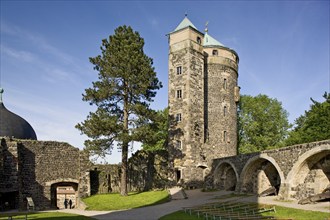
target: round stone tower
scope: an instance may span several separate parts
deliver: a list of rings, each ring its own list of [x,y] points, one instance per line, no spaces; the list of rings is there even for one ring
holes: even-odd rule
[[[208,159],[211,159],[228,156],[232,156],[237,154],[237,104],[239,100],[239,87],[237,86],[238,74],[238,67],[239,57],[235,51],[225,46],[211,37],[206,30],[203,43],[205,60],[204,66],[205,66],[204,90],[205,108],[205,149]]]
[[[237,111],[236,105],[239,99],[239,87],[237,86],[238,70],[238,54],[233,50],[228,48],[210,36],[207,31],[203,33],[198,30],[186,16],[173,32],[168,34],[169,40],[169,84],[168,88],[169,106],[169,143],[168,147],[173,167],[173,179],[179,183],[183,183],[188,187],[199,187],[204,183],[204,178],[207,174],[209,170],[213,159],[221,157],[232,156],[237,154]]]

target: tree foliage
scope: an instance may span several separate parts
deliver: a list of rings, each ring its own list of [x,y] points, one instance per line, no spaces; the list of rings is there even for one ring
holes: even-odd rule
[[[146,151],[153,151],[164,150],[167,144],[168,140],[168,107],[164,109],[156,111],[153,118],[152,123],[149,123],[149,127],[146,130],[146,132],[151,132],[145,137],[149,137],[149,139],[147,140],[143,140],[142,148]]]
[[[282,146],[283,140],[286,138],[288,130],[290,126],[288,120],[288,115],[287,111],[283,109],[281,102],[275,99],[270,98],[266,95],[260,95],[256,96],[242,95],[240,101],[238,108],[238,147],[239,153],[246,153],[262,151],[263,150]]]
[[[330,139],[330,93],[325,92],[323,96],[325,100],[324,102],[320,103],[311,98],[312,104],[309,111],[305,111],[305,114],[296,119],[294,124],[294,128],[289,134],[289,136],[285,143],[288,145],[299,144],[304,143],[323,140]]]
[[[121,26],[116,29],[114,34],[107,39],[102,39],[101,55],[90,58],[90,62],[94,65],[94,70],[98,71],[98,80],[92,83],[92,88],[86,89],[82,100],[98,107],[95,112],[90,112],[85,121],[75,125],[81,132],[87,135],[90,139],[85,142],[86,149],[94,154],[103,155],[110,153],[113,148],[115,143],[121,148],[122,156],[121,195],[127,195],[127,172],[128,146],[131,141],[140,141],[148,138],[144,131],[148,130],[150,119],[154,113],[149,107],[149,103],[152,102],[157,90],[162,86],[157,77],[153,67],[153,61],[143,52],[144,39],[129,26]]]

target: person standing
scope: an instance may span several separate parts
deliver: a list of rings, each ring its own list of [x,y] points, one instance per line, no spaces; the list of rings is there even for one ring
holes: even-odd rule
[[[72,209],[72,200],[70,198],[69,203],[69,208]]]
[[[65,209],[67,209],[68,203],[67,199],[65,199],[64,202]]]

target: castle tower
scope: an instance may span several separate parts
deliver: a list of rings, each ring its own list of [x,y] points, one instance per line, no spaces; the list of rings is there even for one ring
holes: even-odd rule
[[[237,155],[237,132],[236,103],[238,102],[239,90],[237,86],[238,68],[238,57],[236,52],[224,46],[206,33],[200,32],[191,22],[186,16],[182,22],[178,25],[174,31],[168,34],[169,40],[169,84],[168,88],[170,124],[169,131],[169,150],[174,171],[173,179],[191,186],[196,186],[201,185],[213,159],[220,157]]]

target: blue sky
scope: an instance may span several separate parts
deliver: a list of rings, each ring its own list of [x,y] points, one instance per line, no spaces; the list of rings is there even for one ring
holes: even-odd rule
[[[145,39],[145,53],[154,60],[154,67],[164,87],[159,91],[152,106],[155,109],[164,109],[167,105],[168,42],[166,34],[174,30],[187,13],[190,20],[200,31],[204,31],[206,22],[208,21],[208,33],[223,44],[235,50],[240,57],[239,72],[239,84],[242,94],[254,95],[265,94],[282,102],[283,107],[290,113],[289,121],[292,122],[310,108],[310,97],[323,102],[322,95],[330,88],[329,69],[329,21],[330,1],[96,1],[59,1],[28,1],[1,1],[1,68],[0,85],[5,91],[3,98],[5,106],[10,110],[26,119],[34,127],[39,140],[50,140],[67,142],[82,149],[85,138],[74,126],[85,119],[92,107],[87,103],[82,101],[82,94],[86,88],[91,87],[93,81],[97,80],[97,73],[89,62],[89,58],[100,54],[101,40],[114,33],[114,29],[121,25],[129,25]],[[121,161],[116,149],[108,162],[115,163]]]

